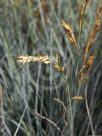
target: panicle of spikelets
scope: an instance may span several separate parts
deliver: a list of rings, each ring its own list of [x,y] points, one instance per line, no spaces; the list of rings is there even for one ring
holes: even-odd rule
[[[95,20],[94,33],[98,32],[100,30],[101,22],[102,10],[102,4],[101,4],[98,9],[96,13]]]
[[[93,55],[89,56],[90,57],[86,60],[85,64],[86,62],[86,65],[90,66],[93,65],[95,57],[96,56]]]
[[[83,65],[79,72],[79,80],[80,82],[87,78],[89,74],[89,71],[94,62],[95,58],[95,57],[96,56],[93,55],[89,56],[86,60],[84,65],[83,63]]]
[[[83,19],[84,19],[85,11],[87,6],[90,1],[91,0],[85,0],[85,3],[83,5],[79,5],[78,9],[79,7],[79,15],[80,13],[79,17],[79,21],[80,31],[82,31]]]
[[[78,47],[74,34],[70,25],[66,24],[62,19],[61,22],[61,23],[66,33],[69,40],[72,44],[73,45],[75,46],[73,47]]]
[[[102,5],[100,5],[96,13],[95,20],[95,22],[94,27],[92,32],[90,32],[89,37],[87,41],[87,43],[84,56],[84,64],[87,58],[87,56],[90,50],[93,46],[97,33],[100,29],[101,25],[101,21],[102,11]]]
[[[82,71],[79,73],[79,83],[80,83],[88,78],[88,74],[86,72]]]
[[[57,71],[64,72],[64,70],[65,70],[63,66],[61,66],[61,57],[59,53],[57,52],[55,56],[55,64],[54,62],[53,66]]]
[[[64,67],[57,65],[59,64],[54,64],[53,67],[59,72],[64,72]]]
[[[40,62],[46,64],[52,64],[53,67],[59,72],[64,72],[64,67],[63,67],[58,64],[56,63],[58,62],[51,61],[49,57],[47,56],[49,55],[38,55],[36,56],[20,56],[16,57],[17,61],[18,62],[22,64],[25,64],[31,62]]]
[[[24,64],[30,62],[41,62],[46,64],[50,64],[51,62],[51,61],[47,55],[42,55],[44,56],[40,55],[36,55],[38,56],[21,56],[17,57],[17,62],[22,63],[20,64]]]
[[[95,56],[92,52],[90,55],[90,50],[92,49],[96,36],[98,31],[100,30],[101,26],[101,22],[102,8],[102,3],[97,10],[95,17],[95,22],[94,26],[93,31],[89,33],[89,35],[86,46],[84,55],[82,68],[80,69],[79,74],[79,81],[82,81],[88,77],[88,75],[90,68],[93,64],[95,59]]]
[[[82,96],[75,96],[71,98],[73,99],[72,100],[80,101],[84,100],[84,97]]]

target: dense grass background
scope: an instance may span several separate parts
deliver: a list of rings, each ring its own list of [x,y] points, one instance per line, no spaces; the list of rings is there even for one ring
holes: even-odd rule
[[[93,127],[95,134],[102,135],[102,28],[97,35],[96,39],[94,43],[93,49],[96,55],[96,59],[90,72],[89,80],[78,87],[78,77],[77,77],[82,60],[82,51],[79,52],[79,56],[80,57],[76,56],[75,50],[70,44],[67,38],[65,38],[65,34],[61,25],[60,20],[62,19],[69,23],[74,30],[76,36],[78,39],[79,27],[78,20],[79,13],[78,9],[78,5],[83,3],[84,1],[80,0],[76,1],[72,0],[48,0],[46,3],[46,0],[0,0],[0,97],[0,136],[68,136],[87,136],[92,134],[92,127]],[[68,70],[68,78],[66,82],[64,80],[66,74],[58,72],[53,69],[52,65],[46,65],[39,63],[30,63],[23,65],[17,63],[15,57],[22,55],[28,55],[47,54],[53,59],[55,59],[56,52],[61,54],[61,65],[65,66]],[[102,4],[101,0],[91,0],[91,3],[86,10],[81,40],[80,41],[80,45],[82,49],[85,47],[89,32],[93,30],[92,29],[94,24],[95,16],[96,11],[99,5]],[[86,109],[86,101],[75,101],[70,98],[77,95],[85,96],[85,92],[87,92],[89,109],[89,115]],[[90,123],[92,124],[90,128]]]

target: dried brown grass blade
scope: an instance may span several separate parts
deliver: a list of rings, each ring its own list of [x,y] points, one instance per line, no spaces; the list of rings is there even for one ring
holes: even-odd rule
[[[78,46],[73,32],[71,26],[67,24],[62,20],[61,19],[61,23],[66,33],[69,40],[74,46],[75,47],[77,48]]]
[[[61,131],[59,127],[56,125],[58,124],[56,124],[51,120],[50,119],[45,117],[46,116],[43,116],[37,112],[33,110],[32,113],[39,117],[40,117],[40,118],[45,120],[51,124],[55,127],[56,127],[59,132]]]

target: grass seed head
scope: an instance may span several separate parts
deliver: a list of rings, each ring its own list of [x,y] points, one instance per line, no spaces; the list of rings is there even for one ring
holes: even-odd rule
[[[68,39],[72,44],[73,46],[77,48],[78,46],[73,32],[71,26],[67,24],[62,20],[61,19],[61,23],[67,35]]]

